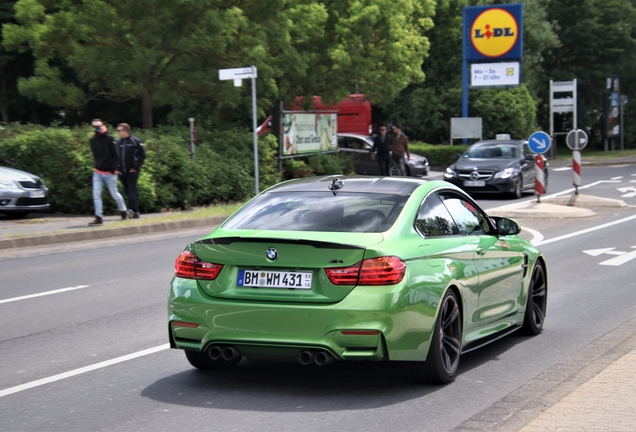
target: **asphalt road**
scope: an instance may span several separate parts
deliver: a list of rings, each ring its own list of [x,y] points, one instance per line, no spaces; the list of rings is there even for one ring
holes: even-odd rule
[[[94,242],[90,246],[77,244],[1,252],[0,257],[0,371],[0,430],[54,431],[121,430],[207,430],[318,431],[452,430],[572,354],[636,316],[635,259],[628,259],[636,250],[636,207],[598,211],[596,217],[571,220],[520,219],[527,237],[539,242],[548,262],[549,286],[548,315],[544,332],[537,337],[511,336],[462,357],[457,381],[442,387],[413,384],[400,363],[341,363],[319,369],[291,363],[272,363],[244,360],[233,372],[200,372],[190,367],[181,351],[167,349],[166,298],[174,260],[188,242],[205,233],[200,230]],[[634,167],[590,167],[583,172],[585,184],[598,183],[580,192],[616,198],[626,194],[617,188],[634,186]],[[572,171],[551,171],[550,194],[571,188]],[[478,199],[485,209],[511,203],[505,200]],[[635,197],[624,197],[624,201],[636,206]]]

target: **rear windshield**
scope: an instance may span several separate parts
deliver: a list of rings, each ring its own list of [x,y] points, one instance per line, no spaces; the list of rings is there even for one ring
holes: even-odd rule
[[[270,192],[257,197],[228,220],[222,227],[227,229],[314,231],[349,232],[383,232],[390,228],[399,215],[408,197],[402,196],[379,194],[339,192],[335,197],[332,192],[306,192],[282,193]]]

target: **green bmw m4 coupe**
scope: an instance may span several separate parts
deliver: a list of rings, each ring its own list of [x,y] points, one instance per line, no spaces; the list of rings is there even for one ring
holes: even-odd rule
[[[176,260],[169,296],[169,336],[171,348],[183,349],[190,364],[199,369],[226,369],[236,366],[243,357],[286,359],[305,365],[321,366],[340,361],[405,361],[416,380],[445,384],[456,377],[460,355],[520,329],[529,334],[538,335],[543,328],[547,303],[547,268],[541,252],[521,237],[519,223],[507,218],[489,217],[467,194],[447,182],[409,178],[328,176],[293,180],[278,184],[256,196],[210,234],[188,245]]]

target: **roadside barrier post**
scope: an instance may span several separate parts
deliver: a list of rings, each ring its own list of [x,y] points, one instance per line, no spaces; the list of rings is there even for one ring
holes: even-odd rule
[[[541,154],[537,154],[534,156],[535,166],[535,193],[537,196],[537,202],[540,203],[540,197],[544,192],[545,187],[544,168],[545,159]]]
[[[573,184],[575,188],[575,194],[579,195],[578,187],[581,183],[581,150],[585,147],[588,141],[587,134],[583,130],[575,129],[569,132],[566,137],[566,144],[573,152],[573,174],[574,172]]]
[[[581,152],[578,150],[573,150],[573,174],[574,172],[573,184],[575,188],[575,194],[577,195],[579,194],[578,187],[581,183]]]

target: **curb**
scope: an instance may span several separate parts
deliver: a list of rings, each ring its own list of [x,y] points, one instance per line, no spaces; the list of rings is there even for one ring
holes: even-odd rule
[[[80,232],[68,232],[3,239],[0,239],[0,250],[27,247],[67,243],[89,240],[95,240],[133,235],[138,234],[144,234],[201,227],[212,225],[217,225],[223,222],[228,216],[217,216],[205,218],[156,223],[123,227],[102,229],[88,228]]]

